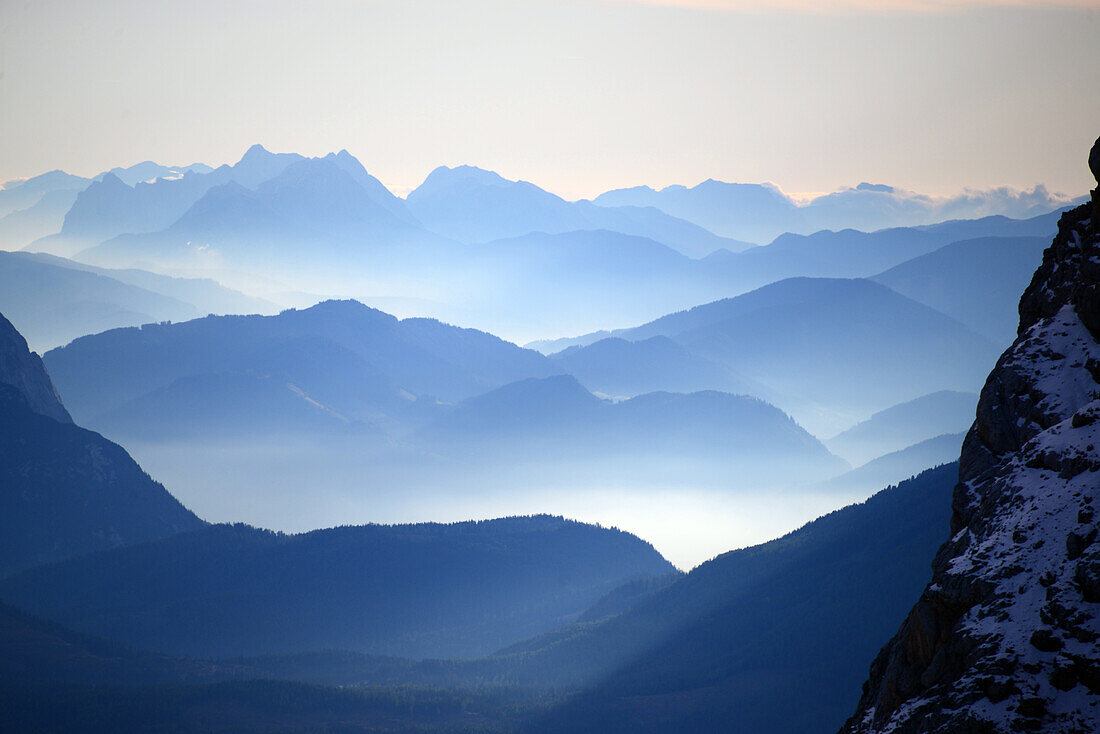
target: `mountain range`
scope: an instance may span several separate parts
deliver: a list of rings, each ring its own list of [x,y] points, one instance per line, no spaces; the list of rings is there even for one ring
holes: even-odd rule
[[[120,327],[155,322],[188,320],[207,313],[270,312],[278,309],[272,304],[225,288],[210,280],[172,278],[143,271],[114,271],[94,268],[61,258],[41,254],[0,252],[0,308],[13,320],[35,349],[46,349],[63,345],[80,336]]]
[[[617,586],[640,577],[666,575],[675,570],[650,545],[627,533],[541,515],[454,524],[342,527],[289,536],[242,525],[206,525],[141,470],[122,448],[72,423],[41,363],[9,322],[0,319],[0,469],[3,515],[0,596],[87,631],[185,655],[236,655],[342,647],[415,656],[476,656],[572,620]],[[77,596],[106,604],[96,612]],[[62,576],[70,588],[57,597]],[[92,612],[83,622],[69,615]],[[136,574],[147,579],[135,585]]]
[[[543,356],[473,329],[463,329],[427,319],[399,319],[353,301],[328,301],[301,311],[292,309],[273,316],[212,316],[178,324],[152,324],[85,337],[47,354],[46,363],[68,405],[80,421],[95,424],[96,417],[184,378],[223,373],[276,377],[292,385],[316,403],[352,420],[399,421],[417,409],[416,402],[458,401],[518,379],[555,374],[561,370]]]
[[[674,185],[658,190],[645,186],[609,191],[595,198],[594,203],[607,206],[652,206],[670,214],[698,224],[718,234],[764,244],[785,233],[808,234],[821,230],[853,229],[866,231],[925,225],[950,219],[975,219],[995,215],[1026,219],[1079,202],[1060,194],[1051,194],[1041,184],[1023,192],[1003,187],[986,191],[969,190],[957,196],[938,199],[886,185],[866,183],[815,197],[802,206],[772,184],[727,183],[710,179],[692,187]]]
[[[688,393],[653,392],[615,403],[600,400],[583,388],[571,375],[520,381],[465,401],[421,430],[416,437],[434,450],[504,466],[512,456],[522,456],[525,463],[545,476],[579,461],[588,483],[676,481],[711,483],[731,487],[772,487],[804,482],[842,472],[847,466],[783,412],[760,399],[711,391]]]
[[[88,185],[69,234],[52,242],[71,247],[125,217],[160,225],[155,208],[111,209],[128,197],[180,206],[216,173],[232,178],[203,191],[165,230],[119,234],[87,252],[135,257],[188,231],[240,235],[227,274],[258,256],[261,231],[330,248],[359,263],[435,263],[443,281],[465,263],[487,278],[543,272],[559,280],[570,262],[585,262],[592,294],[635,252],[685,268],[685,288],[649,300],[689,298],[701,273],[727,295],[628,329],[588,333],[548,355],[430,318],[402,319],[347,299],[267,316],[215,316],[87,334],[39,359],[13,324],[0,316],[0,725],[26,731],[735,732],[882,734],[1100,731],[1100,530],[1095,508],[1100,464],[1100,196],[1064,213],[1030,280],[1022,277],[1052,216],[961,221],[891,230],[784,235],[768,246],[692,259],[652,239],[601,230],[537,233],[473,244],[447,240],[342,153],[322,159],[274,158],[260,148],[239,171],[199,168],[131,187],[111,173]],[[753,522],[752,501],[802,508],[824,493],[834,504],[897,483],[768,542],[728,551],[681,574],[651,544],[626,531],[540,513],[455,522],[346,525],[295,533],[204,521],[146,473],[121,446],[81,426],[86,420],[143,451],[159,444],[190,472],[179,496],[224,495],[222,507],[275,507],[290,486],[300,519],[318,506],[382,516],[396,500],[444,516],[451,502],[477,518],[489,497],[514,501],[559,472],[542,501],[602,495],[627,519],[641,497],[616,481],[653,482],[646,500],[663,525],[674,524],[687,495],[676,483],[703,484],[712,467],[722,494],[706,496],[707,525],[679,529],[693,535]],[[5,255],[11,283],[126,299],[175,296],[131,281],[209,295],[210,285],[132,271],[101,271],[39,256]],[[871,202],[887,217],[986,205],[978,201],[925,201],[889,187],[865,184],[798,208],[826,216]],[[0,190],[0,204],[21,213],[75,182],[61,174]],[[460,169],[459,174],[535,208],[557,206],[523,185]],[[708,181],[718,200],[752,195],[784,217],[784,197],[774,189],[736,191]],[[815,277],[788,277],[739,295],[735,285],[801,262]],[[664,283],[645,262],[636,259],[623,277],[638,293]],[[439,226],[474,226],[426,195],[421,204]],[[1008,283],[1025,283],[1014,339],[1005,316]],[[781,408],[785,408],[862,466],[852,470]],[[1049,205],[1049,194],[998,192],[1022,209]],[[366,235],[408,233],[403,249]],[[709,380],[774,400],[704,388]],[[1088,161],[1100,183],[1100,139]],[[700,204],[693,189],[662,197]]]
[[[857,465],[892,452],[903,449],[920,441],[947,433],[961,433],[972,423],[978,394],[952,391],[938,391],[877,412],[869,418],[825,441],[830,450]]]
[[[687,731],[812,733],[836,731],[855,702],[867,659],[929,576],[928,558],[946,536],[950,494],[959,468],[953,462],[877,493],[867,501],[835,511],[777,540],[721,555],[683,575],[629,584],[611,595],[623,608],[600,619],[598,609],[613,602],[602,600],[592,607],[593,617],[507,647],[486,658],[464,661],[408,661],[334,652],[252,658],[238,661],[267,675],[334,685],[472,687],[504,683],[520,690],[559,691],[565,694],[516,721],[520,731],[647,732]]]
[[[615,403],[593,395],[554,360],[480,332],[425,319],[399,319],[351,300],[268,316],[225,316],[115,330],[85,337],[47,353],[45,361],[75,419],[124,444],[210,518],[239,518],[243,506],[267,508],[268,514],[244,518],[261,524],[291,506],[324,524],[346,516],[347,504],[371,503],[386,513],[408,512],[420,502],[452,505],[461,498],[483,502],[487,514],[520,513],[544,493],[566,486],[586,491],[590,502],[610,491],[638,491],[657,501],[654,490],[671,481],[728,495],[764,487],[779,491],[840,474],[850,468],[782,411],[758,398],[707,388],[683,393],[660,388]],[[286,483],[308,477],[314,492],[309,502]]]
[[[844,423],[835,416],[863,415],[923,394],[943,389],[972,390],[979,384],[983,370],[995,353],[995,345],[953,319],[868,280],[815,279],[800,278],[781,281],[740,296],[673,313],[641,326],[609,332],[613,337],[635,342],[665,336],[699,357],[721,365],[751,384],[761,385],[775,403],[791,413],[813,432],[827,431],[829,426]]]
[[[114,177],[131,187],[142,182],[150,183],[159,178],[175,179],[190,173],[207,173],[212,169],[202,164],[192,164],[188,166],[165,166],[148,161],[128,167],[116,167],[91,179],[71,175],[61,171],[54,171],[24,180],[9,181],[0,186],[0,247],[11,250],[18,249],[31,242],[58,233],[62,228],[65,216],[74,205],[80,193],[108,176]]]
[[[341,527],[288,536],[245,526],[218,525],[147,544],[84,557],[20,574],[0,582],[0,595],[9,602],[84,632],[178,655],[223,657],[339,648],[416,658],[478,656],[572,620],[611,589],[635,577],[667,574],[674,569],[650,545],[627,533],[544,516],[452,524]]]
[[[22,681],[126,681],[143,674],[145,686],[168,682],[179,706],[245,710],[274,694],[267,683],[243,686],[236,681],[276,677],[312,679],[318,661],[342,661],[336,668],[365,682],[386,678],[411,684],[412,701],[422,701],[415,685],[480,686],[489,679],[548,690],[565,685],[579,693],[548,708],[510,699],[522,712],[496,713],[528,730],[626,730],[660,699],[668,722],[727,722],[730,711],[741,711],[738,721],[784,731],[841,716],[848,677],[829,664],[842,657],[858,675],[859,654],[838,654],[875,646],[881,629],[925,579],[928,550],[942,539],[954,466],[944,467],[763,546],[727,554],[679,578],[652,547],[628,534],[550,517],[512,518],[474,523],[347,527],[296,535],[277,534],[242,525],[194,525],[152,542],[115,541],[117,547],[23,570],[0,581],[2,599],[52,619],[47,623],[7,606],[0,608],[1,671],[19,665]],[[10,351],[4,388],[24,402],[35,393],[46,410],[61,407],[42,392],[49,379],[25,346]],[[767,660],[772,681],[798,680],[816,693],[799,708],[736,683]],[[76,711],[65,701],[27,709],[28,702],[54,700],[40,688],[23,688],[10,707],[21,720],[63,722]],[[271,657],[202,665],[129,649],[90,634],[184,655],[281,654]],[[466,662],[407,662],[342,653],[305,653],[333,647],[423,657],[495,655]],[[321,699],[363,714],[364,700],[337,703],[320,689],[275,688],[298,698],[297,710],[315,712]],[[108,695],[112,717],[143,717],[140,689],[118,689]],[[809,604],[818,620],[792,637],[787,619]],[[822,660],[812,674],[772,654],[775,644],[786,645],[792,661]],[[50,417],[6,411],[23,436],[34,419],[64,426]],[[411,702],[397,715],[415,727],[429,714]],[[51,471],[31,465],[22,472],[49,482]],[[731,644],[744,636],[738,629],[752,630],[754,645]],[[53,528],[35,534],[38,544],[56,538]],[[773,684],[774,695],[809,690]],[[67,701],[86,700],[78,687]],[[116,490],[101,488],[99,503]],[[829,639],[833,654],[816,646]],[[27,657],[28,646],[45,657]]]
[[[840,195],[855,224],[875,232],[841,229],[809,235],[782,234],[762,248],[716,235],[697,223],[675,217],[653,206],[610,205],[611,199],[569,202],[529,183],[468,166],[436,169],[405,200],[395,196],[346,151],[311,159],[252,146],[234,166],[157,169],[141,163],[130,176],[111,171],[91,181],[58,173],[23,183],[8,191],[13,207],[24,203],[56,213],[75,195],[58,233],[35,240],[26,249],[72,257],[91,265],[212,278],[240,290],[289,305],[288,291],[343,295],[379,305],[403,303],[403,309],[482,328],[514,338],[586,332],[608,324],[636,323],[710,300],[732,296],[787,277],[869,277],[958,240],[995,236],[1051,236],[1055,219],[1046,213],[1066,202],[1039,192],[1016,199],[1004,193],[974,196],[987,203],[935,210],[942,215],[985,214],[990,208],[1033,219],[1017,220],[1000,215],[936,225],[885,229],[858,214],[862,205],[902,195],[866,186]],[[752,204],[738,205],[746,221],[769,217],[767,200],[788,214],[816,208],[796,206],[775,190],[747,185],[738,188]],[[1002,297],[985,309],[990,314],[967,324],[992,337],[1003,334]],[[47,225],[23,222],[31,214],[21,209],[7,226],[22,231]],[[22,189],[48,191],[53,200],[16,195]],[[712,181],[696,189],[731,186]],[[1026,262],[1013,271],[1014,277],[1027,270]],[[166,174],[154,180],[138,178],[147,174]]]
[[[1041,262],[1043,251],[1049,242],[1049,237],[984,237],[955,242],[891,268],[873,277],[877,281],[904,295],[952,317],[998,344],[1008,345],[1015,339],[1018,320],[1016,308],[1018,296],[1029,283],[1031,275]]]
[[[753,245],[718,236],[695,224],[668,215],[653,207],[620,206],[599,206],[587,201],[569,202],[528,182],[507,180],[496,173],[469,166],[454,168],[438,167],[406,198],[409,208],[427,228],[460,242],[477,243],[511,238],[535,232],[553,234],[582,230],[606,230],[653,239],[691,257],[701,257],[719,249],[738,251]]]

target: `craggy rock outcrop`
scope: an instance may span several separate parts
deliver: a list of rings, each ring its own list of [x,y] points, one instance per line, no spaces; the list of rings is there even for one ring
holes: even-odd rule
[[[72,423],[71,417],[63,406],[39,356],[29,350],[26,340],[2,314],[0,314],[0,383],[5,383],[17,388],[26,400],[30,408],[36,412],[64,423]]]
[[[954,492],[951,538],[939,551],[933,563],[933,579],[894,637],[875,659],[856,712],[842,730],[845,734],[959,732],[1100,732],[1100,543],[1098,537],[1100,478],[1100,220],[1100,187],[1090,202],[1063,215],[1058,233],[1020,303],[1020,324],[1017,341],[1003,354],[987,380],[960,459],[960,481]],[[1090,165],[1100,181],[1100,139],[1090,155]]]

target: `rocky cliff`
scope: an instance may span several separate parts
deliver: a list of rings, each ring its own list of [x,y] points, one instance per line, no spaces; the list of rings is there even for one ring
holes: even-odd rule
[[[72,423],[71,419],[67,411],[63,406],[39,356],[29,350],[26,340],[4,316],[0,313],[0,383],[5,383],[13,386],[22,394],[30,408],[35,412],[65,423]]]
[[[201,527],[205,524],[147,475],[121,447],[72,423],[37,355],[28,351],[24,338],[0,314],[0,577],[31,567],[95,551],[146,541]]]
[[[939,551],[933,563],[933,578],[895,636],[874,660],[856,712],[842,730],[846,734],[941,732],[1100,732],[1100,543],[1096,543],[1100,513],[1100,311],[1100,187],[1091,202],[1066,213],[1038,271],[1021,299],[1018,338],[997,362],[982,391],[975,420],[962,447],[959,483],[954,492],[951,538]],[[1100,139],[1089,160],[1100,181]]]

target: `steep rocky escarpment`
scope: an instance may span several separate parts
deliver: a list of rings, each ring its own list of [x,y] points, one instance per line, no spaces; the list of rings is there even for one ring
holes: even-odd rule
[[[73,422],[63,406],[39,356],[29,350],[26,340],[4,316],[0,313],[0,382],[13,386],[22,394],[28,405],[33,411],[64,423]]]
[[[1100,188],[1090,202],[1063,215],[1058,233],[1021,300],[1018,339],[1000,358],[982,390],[975,421],[962,447],[959,483],[954,492],[951,537],[934,558],[933,579],[896,634],[875,659],[856,712],[842,730],[847,734],[939,732],[1100,732],[1100,544],[1097,539],[1100,514],[1100,236]],[[1100,140],[1089,161],[1100,179]]]
[[[120,446],[73,424],[38,356],[28,350],[24,337],[0,314],[0,577],[31,567],[82,554],[150,540],[201,527],[205,524],[147,475]]]

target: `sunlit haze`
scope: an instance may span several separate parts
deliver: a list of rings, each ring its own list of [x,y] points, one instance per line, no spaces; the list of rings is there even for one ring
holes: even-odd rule
[[[447,2],[428,0],[165,2],[9,2],[0,6],[0,180],[61,168],[82,175],[150,159],[169,164],[234,162],[251,143],[314,156],[346,147],[394,192],[407,193],[436,165],[475,164],[576,199],[621,186],[695,184],[704,179],[776,183],[788,192],[822,192],[871,180],[944,196],[968,187],[1045,185],[1076,196],[1090,187],[1078,158],[1100,120],[1099,14],[1093,2],[899,0],[887,3],[738,0],[547,0]]]

